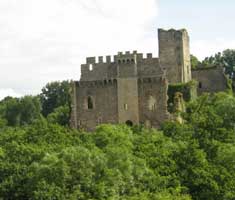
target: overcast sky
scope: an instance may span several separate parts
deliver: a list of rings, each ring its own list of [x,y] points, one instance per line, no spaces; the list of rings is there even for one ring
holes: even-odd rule
[[[7,95],[18,96],[29,94],[37,94],[46,83],[57,80],[64,80],[71,79],[78,80],[80,75],[80,64],[85,63],[85,58],[89,56],[112,55],[117,53],[118,51],[137,50],[144,53],[151,52],[158,56],[157,28],[186,28],[190,34],[191,40],[191,53],[197,56],[201,59],[228,48],[235,48],[235,28],[234,24],[235,14],[235,0],[190,0],[71,0],[0,0],[0,99]]]

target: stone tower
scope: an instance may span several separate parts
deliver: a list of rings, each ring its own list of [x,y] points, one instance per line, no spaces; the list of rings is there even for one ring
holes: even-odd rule
[[[180,30],[176,30],[172,29],[168,30],[159,29],[158,31],[159,47],[159,57],[161,65],[162,68],[166,71],[166,75],[169,82],[170,83],[185,83],[191,80],[191,67],[190,58],[189,37],[187,31],[184,29]]]
[[[117,86],[118,100],[117,98],[118,106],[118,121],[119,123],[123,123],[130,122],[134,124],[138,124],[139,122],[139,112],[138,91],[138,77],[137,58],[137,54],[136,52],[130,53],[128,50],[124,55],[121,51],[115,56],[114,61],[116,61],[117,65]]]

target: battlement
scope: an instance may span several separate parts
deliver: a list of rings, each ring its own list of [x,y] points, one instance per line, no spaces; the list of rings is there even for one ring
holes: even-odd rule
[[[173,28],[166,30],[161,28],[157,29],[160,31],[171,32],[187,32],[187,30],[183,28],[182,29],[178,29],[177,31],[177,29],[173,29]]]
[[[77,87],[101,87],[115,85],[117,84],[117,79],[104,79],[104,80],[88,81],[75,81],[76,88]]]
[[[108,63],[112,63],[114,59],[114,56],[113,56],[107,55],[109,56],[105,56],[91,57],[87,57],[86,60],[86,64],[93,64]]]
[[[137,53],[137,51],[135,50],[132,52],[128,51],[122,52],[118,52],[117,56],[125,56],[136,55]]]
[[[137,51],[129,52],[131,51],[127,51],[125,52],[118,52],[118,54],[114,56],[114,61],[119,64],[124,64],[137,63]]]
[[[178,30],[172,29],[167,30],[163,29],[158,29],[158,35],[162,37],[164,36],[164,37],[176,39],[179,38],[179,39],[186,36],[188,37],[188,33],[186,29],[182,29]]]
[[[130,51],[120,52],[117,53],[117,55],[111,56],[110,55],[106,56],[90,57],[88,57],[87,56],[85,65],[103,64],[118,63],[118,64],[125,63],[136,63],[139,61],[149,59],[153,59],[153,57],[152,53],[147,53],[145,56],[143,53],[139,53],[135,50],[131,52]]]

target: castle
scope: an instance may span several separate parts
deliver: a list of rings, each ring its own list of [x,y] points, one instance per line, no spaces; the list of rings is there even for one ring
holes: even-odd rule
[[[72,99],[71,126],[75,128],[81,128],[89,130],[93,130],[98,125],[102,123],[109,123],[113,124],[120,123],[125,123],[129,125],[143,124],[148,127],[159,127],[161,123],[171,118],[171,114],[167,110],[168,90],[168,84],[186,83],[192,80],[192,77],[199,82],[198,93],[222,91],[226,89],[226,79],[223,74],[222,69],[218,67],[206,70],[201,69],[193,71],[191,69],[190,56],[189,37],[186,29],[178,30],[171,29],[169,30],[158,29],[159,49],[159,58],[155,58],[150,53],[144,56],[136,51],[130,52],[128,51],[124,53],[120,52],[112,58],[110,56],[106,56],[105,62],[103,57],[99,57],[97,62],[95,57],[90,57],[86,59],[86,64],[81,65],[81,80],[73,82]]]

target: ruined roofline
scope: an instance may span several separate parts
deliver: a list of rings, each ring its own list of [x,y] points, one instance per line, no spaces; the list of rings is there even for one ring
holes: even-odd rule
[[[218,70],[222,70],[223,72],[224,68],[224,67],[220,65],[212,64],[208,66],[204,66],[202,65],[196,68],[192,69],[192,71],[199,71],[206,70],[204,71],[209,70],[216,70],[214,69]]]
[[[176,29],[170,28],[172,29],[166,29],[160,28],[159,27],[158,32],[170,32],[168,33],[173,32],[186,33],[188,34],[187,30],[184,28],[180,29]]]
[[[138,62],[139,61],[149,59],[158,59],[158,57],[153,57],[153,54],[151,53],[144,54],[142,53],[138,53],[137,51],[129,52],[131,51],[126,51],[124,52],[118,52],[116,55],[112,56],[108,55],[108,56],[88,57],[86,59],[86,63],[84,64],[96,64],[115,63],[123,59],[132,59],[136,58]]]

